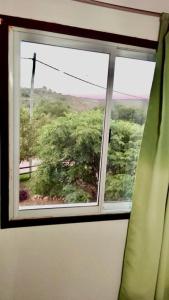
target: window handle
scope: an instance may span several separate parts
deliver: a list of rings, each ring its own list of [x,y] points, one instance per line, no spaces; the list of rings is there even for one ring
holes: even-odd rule
[[[112,142],[111,141],[111,135],[112,131],[110,127],[109,132],[109,136],[108,143]]]

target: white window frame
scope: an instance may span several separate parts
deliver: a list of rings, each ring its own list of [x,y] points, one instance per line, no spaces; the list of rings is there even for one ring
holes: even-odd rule
[[[108,149],[109,129],[111,116],[113,84],[115,63],[116,56],[149,61],[155,61],[155,50],[133,46],[128,46],[120,44],[66,35],[46,32],[44,31],[27,29],[12,27],[9,32],[9,53],[8,57],[9,61],[9,216],[10,220],[29,219],[34,218],[72,216],[110,214],[130,212],[131,208],[131,201],[117,201],[109,203],[104,203],[104,198],[106,174],[107,158]],[[19,112],[20,70],[20,42],[23,41],[32,42],[70,48],[74,48],[80,50],[85,50],[109,54],[109,62],[107,82],[106,101],[105,115],[104,122],[102,140],[100,164],[100,171],[98,187],[98,198],[96,203],[73,204],[59,205],[52,205],[25,207],[19,210],[19,151]]]

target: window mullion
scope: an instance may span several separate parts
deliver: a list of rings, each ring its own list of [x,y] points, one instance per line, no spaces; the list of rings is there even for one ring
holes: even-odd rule
[[[102,145],[101,155],[100,164],[100,168],[99,187],[98,200],[100,213],[101,213],[104,202],[105,185],[106,177],[107,158],[108,150],[109,132],[111,115],[112,103],[113,84],[114,80],[115,62],[116,53],[116,49],[114,49],[112,53],[111,52],[109,60],[108,77],[107,83],[106,100],[106,104],[104,122],[103,128]]]

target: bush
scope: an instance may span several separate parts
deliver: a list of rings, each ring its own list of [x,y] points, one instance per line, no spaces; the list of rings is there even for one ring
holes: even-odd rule
[[[65,198],[65,203],[81,203],[79,202],[85,203],[90,201],[91,197],[91,195],[83,190],[76,186],[70,185],[68,185],[63,188],[63,190],[62,194]]]
[[[114,201],[118,200],[119,201],[130,200],[132,196],[133,185],[134,181],[134,176],[133,176],[126,174],[118,174],[116,175],[108,174],[106,180],[105,200],[106,201]]]

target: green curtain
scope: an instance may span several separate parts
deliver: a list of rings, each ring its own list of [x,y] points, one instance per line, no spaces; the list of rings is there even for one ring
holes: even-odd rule
[[[150,101],[139,160],[137,169],[133,199],[133,206],[128,231],[124,260],[121,285],[118,300],[169,300],[169,198],[168,194],[169,178],[169,14],[162,14],[161,21],[159,39],[159,44],[157,52],[155,73],[150,97]]]

